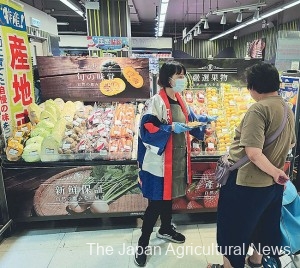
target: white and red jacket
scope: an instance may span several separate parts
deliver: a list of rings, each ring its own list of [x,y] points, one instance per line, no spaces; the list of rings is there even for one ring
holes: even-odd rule
[[[139,185],[142,191],[143,196],[151,200],[172,200],[172,172],[173,160],[172,153],[173,149],[172,138],[172,115],[169,101],[166,93],[164,89],[161,89],[159,93],[150,98],[146,103],[142,113],[138,141],[138,158],[137,156],[139,171]],[[191,183],[190,139],[189,133],[199,139],[203,139],[205,127],[198,127],[185,134],[187,149],[187,183]],[[195,121],[199,119],[188,106],[182,98],[180,94],[176,93],[176,97],[186,119],[186,123],[190,121]]]

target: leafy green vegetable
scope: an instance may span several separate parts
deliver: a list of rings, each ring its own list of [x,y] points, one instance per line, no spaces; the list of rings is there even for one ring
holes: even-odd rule
[[[90,177],[88,177],[85,183],[91,185],[95,189],[100,187],[103,193],[99,194],[99,198],[109,203],[113,201],[121,196],[130,190],[136,187],[137,183],[137,176],[138,172],[137,170],[137,166],[133,165],[116,165],[112,166],[100,166],[94,167],[91,173]]]

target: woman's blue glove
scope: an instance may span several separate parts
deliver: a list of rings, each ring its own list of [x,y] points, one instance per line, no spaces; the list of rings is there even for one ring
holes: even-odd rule
[[[178,134],[184,132],[192,130],[192,128],[188,127],[186,124],[178,122],[174,122],[172,123],[173,131]]]
[[[201,115],[197,115],[197,120],[200,122],[209,123],[213,121],[216,121],[218,117],[219,116],[215,116]]]

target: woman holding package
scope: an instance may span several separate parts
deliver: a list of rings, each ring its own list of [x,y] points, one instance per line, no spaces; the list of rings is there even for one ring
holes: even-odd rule
[[[247,82],[247,87],[256,103],[251,106],[236,130],[234,140],[230,147],[229,154],[229,160],[236,162],[247,154],[250,161],[231,173],[226,184],[221,187],[218,206],[217,227],[217,239],[219,250],[223,255],[224,265],[214,264],[207,266],[210,268],[222,267],[227,268],[243,268],[246,262],[246,267],[279,267],[276,260],[279,256],[281,235],[280,228],[280,221],[284,184],[289,179],[283,170],[288,152],[295,144],[295,121],[293,113],[278,94],[279,84],[279,74],[275,67],[270,64],[259,63],[246,70]],[[264,146],[265,141],[269,139],[274,133],[278,133],[277,137],[270,145]],[[254,254],[245,259],[248,249],[250,245],[254,247]],[[283,130],[279,132],[281,124],[285,124]]]
[[[172,213],[172,199],[185,195],[186,186],[191,180],[190,143],[189,133],[199,139],[203,139],[205,127],[190,128],[186,124],[191,121],[196,121],[207,122],[216,119],[205,115],[201,116],[195,115],[182,98],[180,94],[186,87],[187,83],[185,76],[186,70],[183,65],[176,61],[172,61],[163,64],[160,70],[158,83],[161,87],[159,93],[150,98],[146,103],[141,116],[141,120],[138,147],[139,184],[144,197],[149,201],[143,220],[142,234],[138,242],[138,247],[135,257],[135,263],[141,267],[146,265],[147,251],[146,251],[153,228],[159,216],[161,220],[161,227],[157,233],[157,237],[177,243],[185,243],[185,236],[177,232],[171,223]]]

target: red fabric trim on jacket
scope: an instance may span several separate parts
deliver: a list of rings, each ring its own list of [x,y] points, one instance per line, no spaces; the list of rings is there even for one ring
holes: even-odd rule
[[[173,154],[172,156],[173,150],[173,145],[172,134],[166,145],[165,152],[164,171],[163,200],[171,200],[172,198],[172,172]],[[159,93],[166,106],[169,122],[167,123],[172,124],[172,116],[170,104],[167,95],[165,91],[165,89],[161,89]]]
[[[155,133],[159,131],[159,128],[152,123],[145,123],[144,126],[149,133]]]

